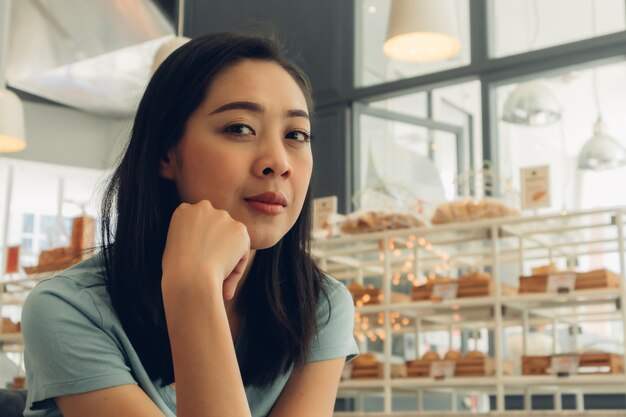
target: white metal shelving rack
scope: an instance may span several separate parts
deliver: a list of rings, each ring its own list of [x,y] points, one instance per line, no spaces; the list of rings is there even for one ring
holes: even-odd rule
[[[623,218],[626,208],[615,208],[529,217],[506,218],[338,237],[314,242],[312,253],[323,269],[340,280],[362,283],[366,280],[377,280],[384,297],[382,303],[357,307],[356,312],[361,317],[382,313],[385,321],[375,329],[385,336],[383,342],[384,370],[382,379],[342,381],[339,392],[353,395],[358,401],[366,393],[375,393],[384,398],[384,415],[392,413],[392,395],[396,392],[412,392],[415,396],[417,409],[421,410],[423,393],[427,391],[451,393],[454,412],[456,394],[466,392],[485,392],[496,396],[496,414],[505,412],[504,399],[507,394],[523,394],[526,411],[530,409],[531,393],[554,393],[555,411],[561,411],[561,393],[576,393],[578,412],[582,415],[584,408],[583,393],[626,393],[626,374],[551,376],[503,375],[503,328],[514,325],[523,328],[523,353],[527,348],[527,337],[531,324],[550,324],[555,333],[559,325],[576,326],[581,322],[610,320],[621,322],[622,334],[616,337],[623,347],[626,339],[626,309],[622,308],[626,299],[626,274]],[[493,355],[496,361],[496,371],[494,377],[454,378],[439,380],[428,378],[391,378],[392,338],[388,336],[394,333],[409,332],[419,335],[433,329],[493,329]],[[550,262],[558,262],[570,268],[594,255],[609,255],[617,257],[612,270],[621,276],[621,287],[576,291],[564,294],[546,293],[511,295],[504,286],[503,280],[530,274],[530,266]],[[414,280],[431,270],[450,275],[451,270],[488,268],[494,283],[492,296],[446,300],[436,303],[429,301],[392,300],[393,281],[399,276],[413,276]],[[410,325],[399,329],[391,327],[391,314],[399,314],[410,319]],[[516,267],[518,272],[514,277],[501,275],[505,267],[509,269]],[[577,348],[577,333],[573,332],[572,345]],[[417,357],[421,357],[419,341],[416,350]],[[586,270],[580,264],[576,270]]]

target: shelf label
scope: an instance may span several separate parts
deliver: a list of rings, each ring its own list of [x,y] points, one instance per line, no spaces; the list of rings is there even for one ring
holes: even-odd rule
[[[579,359],[578,355],[555,355],[551,357],[551,374],[558,376],[564,376],[573,375],[577,374],[579,362]]]
[[[324,229],[328,227],[329,218],[333,215],[337,213],[337,196],[328,196],[330,197],[315,198],[313,202],[313,229],[315,230]]]
[[[556,293],[568,293],[573,292],[575,288],[576,278],[576,274],[573,272],[566,272],[562,273],[551,274],[548,276],[547,287],[547,292]]]
[[[433,289],[431,295],[431,299],[436,300],[456,299],[458,291],[458,283],[444,283],[442,284],[434,284]]]
[[[454,377],[455,372],[456,362],[452,361],[432,361],[430,368],[430,377],[438,379],[450,378]]]
[[[536,167],[524,168],[521,169],[522,210],[533,210],[541,208],[550,207],[551,203],[550,194],[550,182],[549,165]]]

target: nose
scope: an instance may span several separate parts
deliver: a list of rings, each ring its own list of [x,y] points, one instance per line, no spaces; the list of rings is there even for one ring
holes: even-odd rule
[[[284,141],[281,139],[280,141],[276,140],[266,141],[258,141],[266,143],[260,144],[258,148],[259,153],[253,168],[254,175],[260,178],[270,178],[279,176],[285,178],[289,178],[292,172],[292,168],[290,163],[287,149],[285,147]]]

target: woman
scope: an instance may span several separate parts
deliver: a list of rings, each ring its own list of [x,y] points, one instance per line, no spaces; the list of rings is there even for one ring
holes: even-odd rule
[[[156,71],[140,102],[128,147],[108,187],[103,204],[103,252],[36,286],[28,298],[22,316],[29,395],[25,416],[105,417],[210,416],[331,416],[343,363],[358,353],[352,336],[353,302],[345,286],[320,273],[308,255],[311,210],[310,183],[313,162],[310,141],[311,88],[305,74],[287,59],[273,40],[225,33],[194,39],[174,52]]]

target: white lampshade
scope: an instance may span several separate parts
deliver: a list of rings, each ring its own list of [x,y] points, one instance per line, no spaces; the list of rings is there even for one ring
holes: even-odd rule
[[[559,120],[561,116],[561,108],[559,102],[550,90],[546,83],[539,80],[530,81],[518,84],[505,101],[502,120],[510,123],[536,127],[549,125]]]
[[[594,135],[585,143],[580,152],[578,160],[578,168],[586,170],[601,171],[619,168],[626,165],[626,149],[615,139],[604,133],[604,126],[599,118],[594,127]]]
[[[457,37],[455,0],[393,0],[390,11],[387,38],[383,48],[385,54],[391,58],[396,60],[412,62],[430,62],[450,59],[459,53],[461,46]]]
[[[26,148],[27,144],[25,138],[24,113],[22,103],[18,96],[9,90],[0,89],[0,153],[6,153],[22,151]]]
[[[170,54],[181,46],[188,42],[191,39],[186,37],[180,36],[176,36],[163,43],[156,52],[154,58],[151,70],[152,75],[159,66]]]

